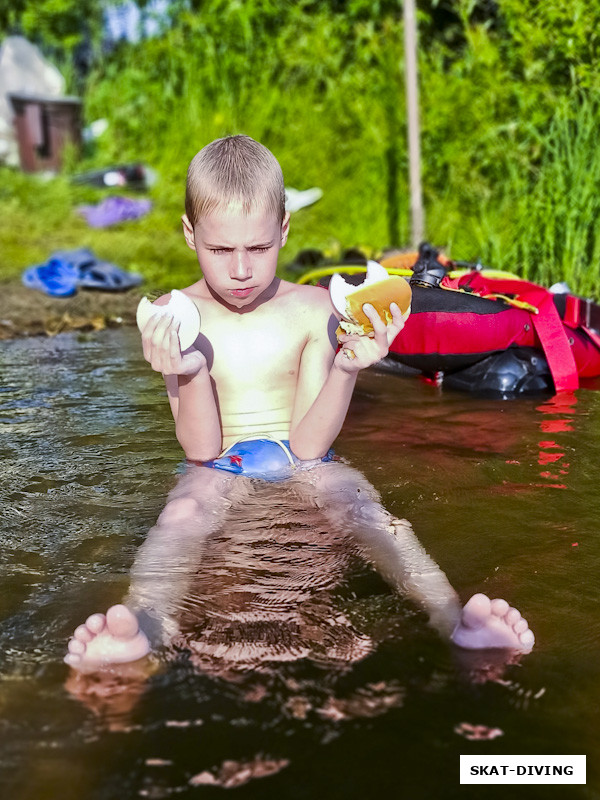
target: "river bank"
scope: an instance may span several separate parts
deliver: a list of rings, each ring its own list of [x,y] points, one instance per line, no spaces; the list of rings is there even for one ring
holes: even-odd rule
[[[24,287],[18,280],[3,282],[0,286],[0,341],[21,337],[44,335],[52,336],[65,331],[77,330],[83,332],[95,331],[110,327],[135,324],[135,315],[138,302],[145,292],[134,289],[124,292],[80,291],[68,298],[54,298]]]

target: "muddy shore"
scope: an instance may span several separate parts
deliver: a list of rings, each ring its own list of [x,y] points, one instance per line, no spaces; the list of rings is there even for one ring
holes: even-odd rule
[[[40,292],[26,288],[18,280],[0,284],[0,340],[4,340],[27,336],[50,335],[73,330],[84,332],[125,325],[134,325],[137,305],[144,292],[139,289],[133,289],[126,292],[109,292],[81,290],[70,298],[52,298]]]

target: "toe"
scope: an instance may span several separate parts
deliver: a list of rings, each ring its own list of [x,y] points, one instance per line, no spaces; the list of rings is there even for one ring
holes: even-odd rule
[[[533,632],[528,628],[524,633],[520,634],[519,639],[522,646],[525,651],[528,651],[532,649],[534,645],[535,639]]]
[[[522,618],[514,625],[514,629],[515,633],[520,634],[524,633],[528,628],[528,625],[526,620]]]
[[[94,634],[85,624],[81,624],[83,625],[78,626],[74,632],[74,638],[84,643],[88,643],[94,638]]]
[[[68,644],[68,649],[70,653],[78,656],[83,655],[86,649],[86,645],[78,639],[72,638]]]
[[[505,617],[505,620],[508,625],[512,627],[521,619],[521,615],[519,611],[515,608],[510,607]]]
[[[126,639],[132,638],[138,633],[139,627],[138,621],[134,614],[124,605],[121,604],[111,607],[107,613],[107,624],[109,632],[117,638]]]
[[[509,605],[505,599],[497,598],[491,601],[491,610],[494,615],[500,617],[504,617],[507,613],[509,609]]]
[[[75,667],[81,662],[81,658],[77,655],[72,653],[67,653],[63,659],[66,664],[70,666]]]
[[[462,623],[467,627],[475,629],[481,627],[489,616],[491,603],[488,597],[483,594],[479,593],[472,596],[465,606],[462,613]]]
[[[106,619],[104,614],[96,613],[87,618],[85,625],[91,632],[95,635],[99,634],[104,628],[106,624]]]

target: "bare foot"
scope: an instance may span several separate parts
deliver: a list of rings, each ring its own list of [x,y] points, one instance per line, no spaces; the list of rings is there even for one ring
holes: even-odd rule
[[[527,653],[533,648],[534,636],[526,621],[516,609],[510,607],[506,601],[499,599],[491,600],[485,595],[480,593],[474,595],[463,608],[460,620],[451,637],[454,643],[463,648],[470,649],[501,648]]]
[[[139,628],[138,620],[132,612],[123,605],[115,605],[109,609],[106,615],[94,614],[76,629],[68,645],[68,652],[64,659],[65,663],[78,670],[85,671],[96,669],[104,665],[136,661],[149,653],[150,647],[147,637]]]

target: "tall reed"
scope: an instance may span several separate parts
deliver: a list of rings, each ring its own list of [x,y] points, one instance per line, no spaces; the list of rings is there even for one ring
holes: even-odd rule
[[[542,158],[538,173],[529,193],[517,198],[518,215],[514,248],[516,262],[521,264],[532,279],[547,283],[559,279],[565,280],[576,290],[583,293],[598,292],[600,268],[600,149],[598,145],[598,123],[600,119],[600,105],[597,98],[580,100],[575,111],[568,107],[559,109],[553,121],[544,144]]]

